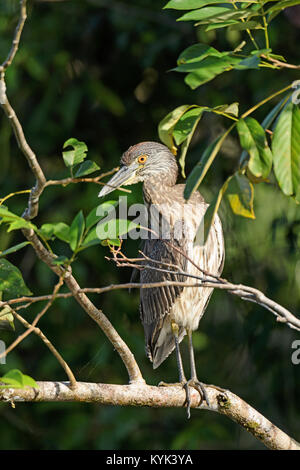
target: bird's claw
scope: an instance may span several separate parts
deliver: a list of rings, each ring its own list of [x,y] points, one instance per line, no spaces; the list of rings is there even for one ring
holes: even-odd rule
[[[160,381],[158,385],[158,387],[180,387],[180,386],[184,387],[185,382],[165,383],[167,382],[161,381]]]
[[[206,386],[208,386],[208,387],[216,389],[217,391],[221,391],[220,392],[225,394],[226,396],[226,389],[224,389],[218,386],[213,384],[210,384]]]
[[[211,406],[210,405],[207,393],[205,388],[202,382],[201,382],[197,379],[191,378],[193,379],[188,380],[183,386],[185,390],[186,394],[186,399],[185,403],[187,407],[187,411],[188,419],[190,418],[190,413],[191,403],[190,392],[189,387],[195,388],[198,392],[200,396],[201,399],[199,405],[205,400],[207,404],[207,406]]]

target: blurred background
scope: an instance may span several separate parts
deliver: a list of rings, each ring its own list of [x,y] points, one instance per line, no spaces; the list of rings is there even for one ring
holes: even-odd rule
[[[121,155],[130,145],[146,140],[158,140],[157,125],[166,114],[178,106],[187,103],[212,106],[239,101],[242,111],[299,77],[295,71],[252,70],[229,72],[193,92],[184,84],[183,75],[171,71],[181,50],[198,41],[208,43],[221,50],[232,50],[244,39],[242,32],[206,32],[190,23],[176,23],[176,12],[162,9],[165,1],[137,0],[126,1],[85,0],[53,1],[29,1],[28,16],[19,51],[7,74],[7,94],[23,125],[28,141],[37,154],[48,179],[68,177],[61,155],[62,144],[71,136],[88,143],[89,155],[105,171],[117,166]],[[249,434],[223,416],[204,411],[192,411],[191,420],[186,420],[186,409],[143,409],[67,403],[17,404],[15,409],[0,403],[1,430],[0,449],[259,449],[264,447]],[[196,361],[200,380],[229,389],[247,401],[264,415],[296,439],[300,439],[299,401],[300,367],[291,363],[292,343],[300,334],[277,322],[272,314],[258,306],[216,290],[195,335]],[[299,206],[283,195],[272,182],[255,186],[255,221],[234,216],[226,203],[222,203],[220,214],[224,227],[226,246],[224,277],[236,283],[243,283],[257,288],[298,315],[300,310]],[[120,384],[128,382],[126,370],[110,343],[73,299],[56,301],[39,325],[70,365],[78,380]],[[90,297],[105,313],[132,350],[148,383],[178,380],[174,353],[155,372],[145,355],[143,329],[139,319],[139,293],[122,290]],[[80,209],[87,215],[98,203],[99,185],[77,184],[66,187],[48,187],[42,196],[36,224],[62,221],[69,224]],[[55,359],[37,336],[31,335],[7,357],[7,365],[0,365],[0,375],[16,367],[37,380],[66,380],[65,375]],[[32,187],[34,180],[23,156],[17,146],[7,119],[0,113],[1,196]],[[72,266],[81,287],[95,287],[130,281],[130,269],[121,269],[104,259],[109,250],[99,245],[85,250]],[[286,15],[281,14],[273,21],[270,30],[273,52],[284,55],[290,63],[299,63],[300,13],[297,7]],[[19,267],[30,290],[37,295],[50,293],[56,281],[54,274],[38,260],[30,246],[7,258]],[[209,203],[228,175],[236,169],[240,152],[237,136],[233,134],[219,155],[200,188]],[[203,148],[228,124],[221,118],[207,114],[201,122],[187,157],[187,174],[199,159]],[[10,47],[18,16],[18,0],[2,0],[0,4],[0,61],[4,60]],[[24,240],[17,230],[7,234],[2,227],[0,234],[0,251]],[[9,345],[24,329],[16,323],[16,331],[0,329],[0,338]],[[18,214],[23,212],[26,194],[10,199],[8,206]],[[128,239],[123,250],[130,256],[137,254],[138,242]],[[136,186],[128,197],[130,202],[142,201],[141,186]],[[69,256],[68,247],[59,241],[54,244],[55,253]],[[276,99],[254,115],[260,121],[276,103]],[[26,318],[31,321],[38,310],[36,306],[26,310]],[[188,364],[185,340],[183,359]]]

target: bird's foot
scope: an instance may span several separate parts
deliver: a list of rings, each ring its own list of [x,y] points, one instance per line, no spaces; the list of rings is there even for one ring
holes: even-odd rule
[[[220,391],[222,393],[226,394],[226,389],[224,389],[216,385],[212,384],[207,384],[207,386],[215,389],[218,391]]]
[[[161,387],[184,387],[184,386],[186,382],[184,380],[184,382],[168,383],[167,383],[163,381],[159,382],[158,386]]]
[[[191,404],[190,391],[190,387],[195,388],[198,392],[200,396],[201,399],[200,404],[205,400],[208,406],[210,406],[208,396],[203,383],[201,382],[196,378],[192,378],[186,382],[183,386],[186,392],[186,400],[187,410],[188,420],[190,417],[190,410]]]

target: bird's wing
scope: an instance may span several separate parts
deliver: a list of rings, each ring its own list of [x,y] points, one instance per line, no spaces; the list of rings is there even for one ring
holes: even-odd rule
[[[174,336],[171,330],[169,313],[171,316],[180,310],[186,316],[196,315],[194,325],[198,323],[205,311],[212,293],[213,288],[186,288],[179,286],[166,286],[141,289],[140,313],[145,332],[146,350],[147,355],[152,362],[154,368],[158,367],[169,355],[175,348]],[[216,275],[221,275],[224,263],[224,242],[220,219],[216,216],[205,247],[194,246],[192,241],[185,238],[170,240],[171,244],[176,246],[198,264],[202,269]],[[145,240],[144,253],[154,260],[176,265],[181,271],[185,271],[191,274],[199,275],[198,269],[176,250],[163,240]],[[187,280],[186,276],[153,270],[148,268],[141,271],[141,283],[148,283],[160,282],[169,280],[182,282]],[[186,333],[186,327],[179,324],[179,340],[180,342]],[[161,267],[157,263],[153,263],[153,268]],[[204,213],[206,206],[200,208]]]
[[[161,332],[164,320],[167,315],[170,311],[177,297],[181,294],[183,287],[179,286],[162,286],[164,287],[142,288],[140,298],[141,298],[140,307],[141,320],[144,326],[146,346],[146,352],[150,360],[153,360],[154,352],[160,332]],[[185,271],[187,262],[185,257],[171,247],[163,240],[145,240],[143,251],[145,255],[156,261],[176,265],[179,270]],[[155,269],[146,268],[140,272],[140,280],[142,284],[169,281],[179,281],[181,282],[185,280],[184,276],[167,272],[158,271],[157,268],[172,271],[174,268],[155,263],[147,262],[148,266],[155,268]],[[172,335],[169,340],[172,344],[168,345],[166,340],[164,346],[168,351],[164,358],[171,353],[174,347],[174,339]],[[183,244],[183,240],[173,240],[170,242],[181,250],[185,251]],[[184,329],[178,333],[182,338],[185,333]]]

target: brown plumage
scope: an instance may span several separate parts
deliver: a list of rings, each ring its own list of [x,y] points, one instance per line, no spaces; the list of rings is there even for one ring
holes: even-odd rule
[[[189,261],[191,260],[202,269],[215,275],[221,275],[224,263],[224,244],[221,223],[216,215],[205,246],[194,246],[194,238],[200,222],[207,208],[207,204],[199,193],[194,193],[187,202],[183,196],[184,185],[176,183],[178,172],[176,159],[166,146],[153,142],[144,142],[131,147],[123,154],[119,171],[100,192],[100,196],[104,196],[119,186],[143,181],[143,194],[149,217],[149,225],[155,226],[159,237],[152,240],[150,235],[143,243],[143,253],[153,260],[176,265],[179,271],[199,276],[199,270]],[[206,287],[185,288],[176,286],[166,286],[140,290],[140,315],[144,328],[147,354],[154,368],[158,367],[176,347],[180,381],[185,385],[195,386],[205,399],[204,390],[196,375],[192,343],[192,331],[198,328],[199,322],[204,313],[213,290]],[[169,280],[178,281],[192,280],[181,274],[175,274],[144,268],[140,273],[140,280],[143,284]],[[189,335],[190,354],[192,377],[187,383],[183,371],[179,345],[185,334]],[[152,262],[153,267],[166,269],[166,267]],[[187,400],[189,395],[187,386]]]

